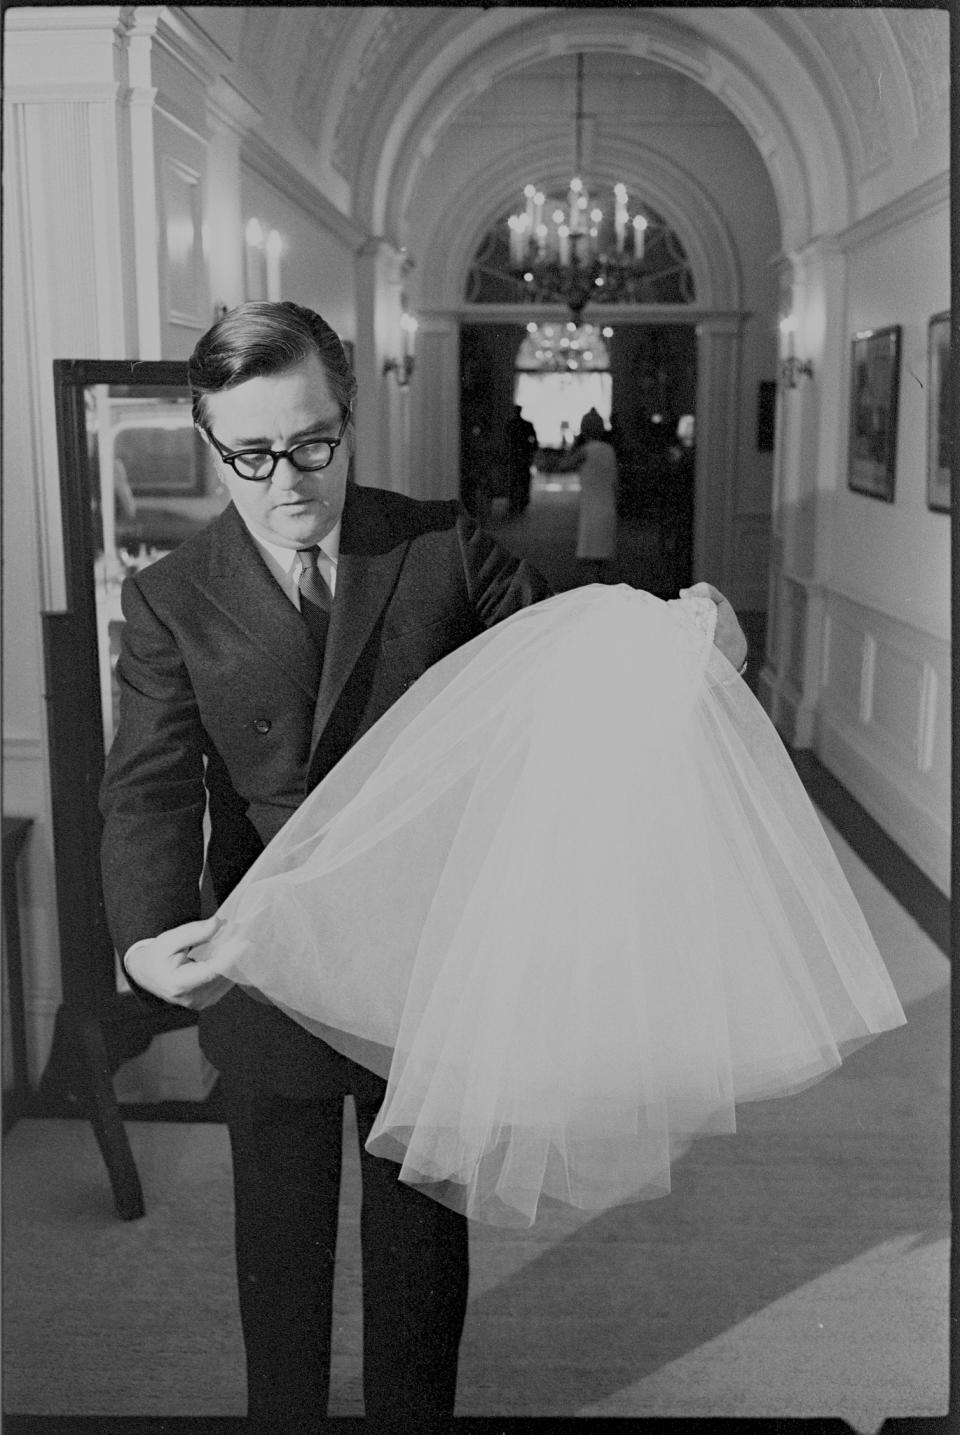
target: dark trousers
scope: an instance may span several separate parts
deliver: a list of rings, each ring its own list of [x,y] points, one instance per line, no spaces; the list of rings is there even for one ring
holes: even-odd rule
[[[295,1100],[280,1095],[237,1092],[223,1085],[233,1158],[237,1265],[241,1320],[246,1351],[249,1419],[259,1430],[314,1431],[327,1413],[333,1282],[341,1165],[343,1099]],[[459,1343],[466,1309],[468,1274],[467,1224],[463,1217],[398,1181],[396,1164],[367,1154],[363,1147],[383,1094],[383,1083],[363,1072],[355,1095],[362,1167],[363,1385],[366,1420],[377,1430],[438,1430],[453,1413]]]

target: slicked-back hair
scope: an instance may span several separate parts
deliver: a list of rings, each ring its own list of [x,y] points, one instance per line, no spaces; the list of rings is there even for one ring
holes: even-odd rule
[[[291,302],[248,301],[227,312],[200,338],[188,362],[188,372],[194,422],[203,429],[207,426],[206,396],[229,389],[249,379],[282,373],[316,354],[324,369],[331,393],[345,413],[355,400],[357,384],[339,337],[318,313]]]

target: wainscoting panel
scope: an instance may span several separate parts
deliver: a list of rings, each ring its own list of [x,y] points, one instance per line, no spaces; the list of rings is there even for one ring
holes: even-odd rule
[[[928,665],[915,653],[901,652],[892,638],[882,644],[876,642],[869,702],[866,712],[867,720],[875,729],[878,740],[887,743],[896,757],[918,767],[923,738],[922,730],[924,678]]]
[[[788,629],[786,634],[787,648],[785,674],[790,689],[799,696],[802,692],[804,684],[806,645],[807,599],[806,590],[802,584],[786,580],[785,591]]]
[[[823,692],[829,691],[831,703],[848,721],[856,723],[861,717],[861,706],[864,689],[864,668],[866,656],[866,639],[861,625],[848,622],[828,609],[825,619],[824,632]]]
[[[949,893],[950,839],[950,642],[828,588],[824,632],[823,681],[819,697],[814,747],[823,762],[943,891]]]
[[[167,322],[203,330],[209,318],[206,302],[205,265],[202,247],[202,197],[200,173],[174,156],[166,154],[161,156],[160,172],[161,176],[162,220],[160,255],[166,278]]]

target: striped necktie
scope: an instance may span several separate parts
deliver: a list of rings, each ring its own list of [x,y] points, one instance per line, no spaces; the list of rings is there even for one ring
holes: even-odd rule
[[[314,546],[303,550],[299,550],[297,555],[301,563],[301,573],[298,584],[301,601],[300,608],[301,614],[317,644],[322,648],[325,642],[333,596],[319,568],[319,546]]]

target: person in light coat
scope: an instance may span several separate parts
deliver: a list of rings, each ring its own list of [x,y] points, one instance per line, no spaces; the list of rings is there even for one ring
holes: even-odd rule
[[[581,487],[576,556],[584,571],[584,582],[609,581],[616,551],[617,535],[617,462],[612,444],[608,441],[603,421],[596,409],[591,408],[582,420],[578,444],[561,462],[561,469],[578,469]]]

